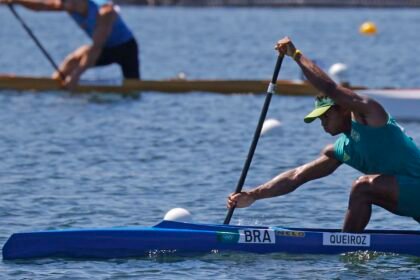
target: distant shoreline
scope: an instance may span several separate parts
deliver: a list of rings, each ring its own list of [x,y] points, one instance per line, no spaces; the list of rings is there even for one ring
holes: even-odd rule
[[[203,7],[283,7],[321,7],[348,8],[401,8],[420,7],[420,0],[115,0],[114,2],[121,4],[157,6],[180,6]]]

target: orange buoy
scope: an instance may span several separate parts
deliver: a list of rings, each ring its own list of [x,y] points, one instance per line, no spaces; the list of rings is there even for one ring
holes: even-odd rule
[[[366,22],[365,22],[360,26],[359,30],[361,34],[369,36],[374,35],[377,33],[377,28],[375,24],[375,23],[368,21]]]

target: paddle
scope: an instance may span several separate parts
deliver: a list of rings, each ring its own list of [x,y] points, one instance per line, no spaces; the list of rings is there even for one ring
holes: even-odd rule
[[[8,3],[7,6],[8,6],[10,10],[26,31],[28,34],[33,40],[45,56],[49,61],[53,67],[59,74],[61,79],[65,81],[65,75],[61,72],[56,64],[49,54],[45,49],[40,42],[36,37],[31,30],[25,23],[19,15],[14,8],[13,4]]]
[[[235,193],[240,193],[244,184],[254,153],[259,139],[264,121],[266,117],[269,106],[273,93],[275,93],[275,89],[277,80],[280,70],[284,56],[279,54],[274,71],[271,82],[268,88],[265,100],[260,116],[248,154],[247,158],[244,165],[240,178],[236,187]],[[230,208],[224,221],[224,224],[229,224],[234,211],[235,207]]]

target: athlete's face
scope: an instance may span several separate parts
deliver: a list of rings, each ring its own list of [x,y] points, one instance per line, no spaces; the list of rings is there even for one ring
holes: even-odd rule
[[[347,122],[350,121],[350,113],[337,106],[332,106],[328,111],[321,116],[320,117],[321,123],[325,131],[326,132],[332,135],[336,135],[346,131],[344,130],[348,127]]]

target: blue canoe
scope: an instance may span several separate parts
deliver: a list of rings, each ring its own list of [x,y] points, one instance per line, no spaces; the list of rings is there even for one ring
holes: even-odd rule
[[[170,221],[164,221],[153,227],[128,227],[93,229],[74,229],[16,233],[11,236],[3,247],[3,260],[53,257],[76,258],[113,258],[144,257],[152,253],[167,252],[176,254],[189,253],[199,253],[229,251],[260,253],[271,253],[280,252],[298,254],[337,254],[358,251],[372,251],[420,256],[420,231],[368,230],[359,234],[342,233],[338,230],[332,229],[315,229],[218,225],[189,223]]]

